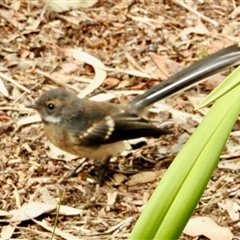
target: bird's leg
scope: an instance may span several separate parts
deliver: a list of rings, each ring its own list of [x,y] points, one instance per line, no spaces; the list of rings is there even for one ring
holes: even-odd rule
[[[108,168],[111,157],[109,155],[104,161],[102,165],[101,163],[101,170],[99,172],[97,180],[97,183],[101,186],[105,178],[108,174],[108,170],[109,170]]]
[[[96,171],[100,171],[97,174],[97,183],[101,186],[108,173],[108,168],[109,162],[111,158],[112,157],[108,157],[102,162],[101,160],[100,164],[98,161],[98,167]],[[80,173],[84,171],[90,172],[91,170],[89,166],[89,164],[84,164],[87,159],[83,162],[82,162],[67,175],[66,178],[67,179],[75,177]]]
[[[84,163],[89,159],[85,159],[85,161],[81,162],[78,166],[67,175],[66,178],[67,179],[74,177],[75,177],[80,173],[86,170],[86,167]],[[88,168],[89,170],[89,165]]]

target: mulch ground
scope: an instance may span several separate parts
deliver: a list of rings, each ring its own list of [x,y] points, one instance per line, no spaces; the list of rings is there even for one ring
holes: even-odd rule
[[[189,1],[187,7],[180,1],[99,1],[93,6],[88,8],[58,13],[45,9],[43,1],[15,1],[5,0],[0,3],[0,144],[1,167],[0,184],[1,234],[2,239],[50,239],[53,226],[57,227],[55,239],[71,239],[73,235],[78,239],[127,239],[136,220],[170,163],[204,116],[205,112],[195,112],[194,107],[197,101],[207,95],[225,76],[220,74],[202,84],[168,98],[150,110],[149,117],[156,121],[167,122],[174,130],[174,134],[155,139],[145,139],[134,144],[132,150],[125,152],[110,162],[110,176],[100,188],[93,184],[97,175],[95,170],[80,174],[76,178],[68,179],[64,178],[81,160],[61,152],[50,145],[43,134],[43,128],[35,112],[24,107],[35,101],[44,92],[59,86],[73,90],[77,94],[85,94],[98,100],[110,100],[114,102],[124,102],[210,53],[239,41],[240,12],[236,1]],[[236,238],[240,236],[239,215],[240,211],[239,144],[238,132],[239,126],[237,122],[223,155],[196,210],[194,215],[211,217],[218,225],[229,228]],[[42,202],[44,206],[37,205],[29,210],[29,217],[5,218],[13,209],[20,209],[31,202]],[[66,210],[59,214],[56,224],[56,211],[52,211],[45,206],[56,204],[60,199]],[[181,239],[208,239],[202,236],[193,237],[183,234]],[[102,64],[103,70],[96,69],[96,63]],[[34,215],[36,208],[41,213]]]

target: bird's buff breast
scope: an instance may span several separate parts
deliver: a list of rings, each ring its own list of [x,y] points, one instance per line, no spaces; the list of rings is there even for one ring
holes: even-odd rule
[[[77,156],[84,158],[96,159],[101,160],[105,160],[107,156],[108,157],[112,157],[115,156],[121,152],[125,150],[125,146],[124,142],[119,142],[108,144],[104,144],[97,146],[85,146],[87,145],[82,146],[79,140],[79,144],[77,143],[76,142],[76,138],[71,137],[65,130],[63,130],[58,126],[50,124],[48,124],[44,126],[45,132],[45,134],[50,142],[54,144],[54,145],[62,150]]]

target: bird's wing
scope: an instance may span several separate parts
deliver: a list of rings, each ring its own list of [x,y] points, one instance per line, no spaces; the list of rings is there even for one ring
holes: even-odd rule
[[[96,145],[120,141],[123,140],[127,140],[136,138],[141,137],[147,137],[151,136],[156,137],[161,135],[170,133],[171,131],[158,128],[151,123],[151,122],[140,117],[138,115],[126,113],[122,113],[114,116],[107,116],[102,120],[98,122],[93,124],[89,127],[87,131],[80,135],[80,140],[81,144],[87,145],[91,143]]]

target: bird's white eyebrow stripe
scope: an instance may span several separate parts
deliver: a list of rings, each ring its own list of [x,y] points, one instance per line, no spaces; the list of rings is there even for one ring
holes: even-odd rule
[[[48,116],[44,116],[44,121],[51,123],[58,123],[62,120],[61,119],[60,117]]]

